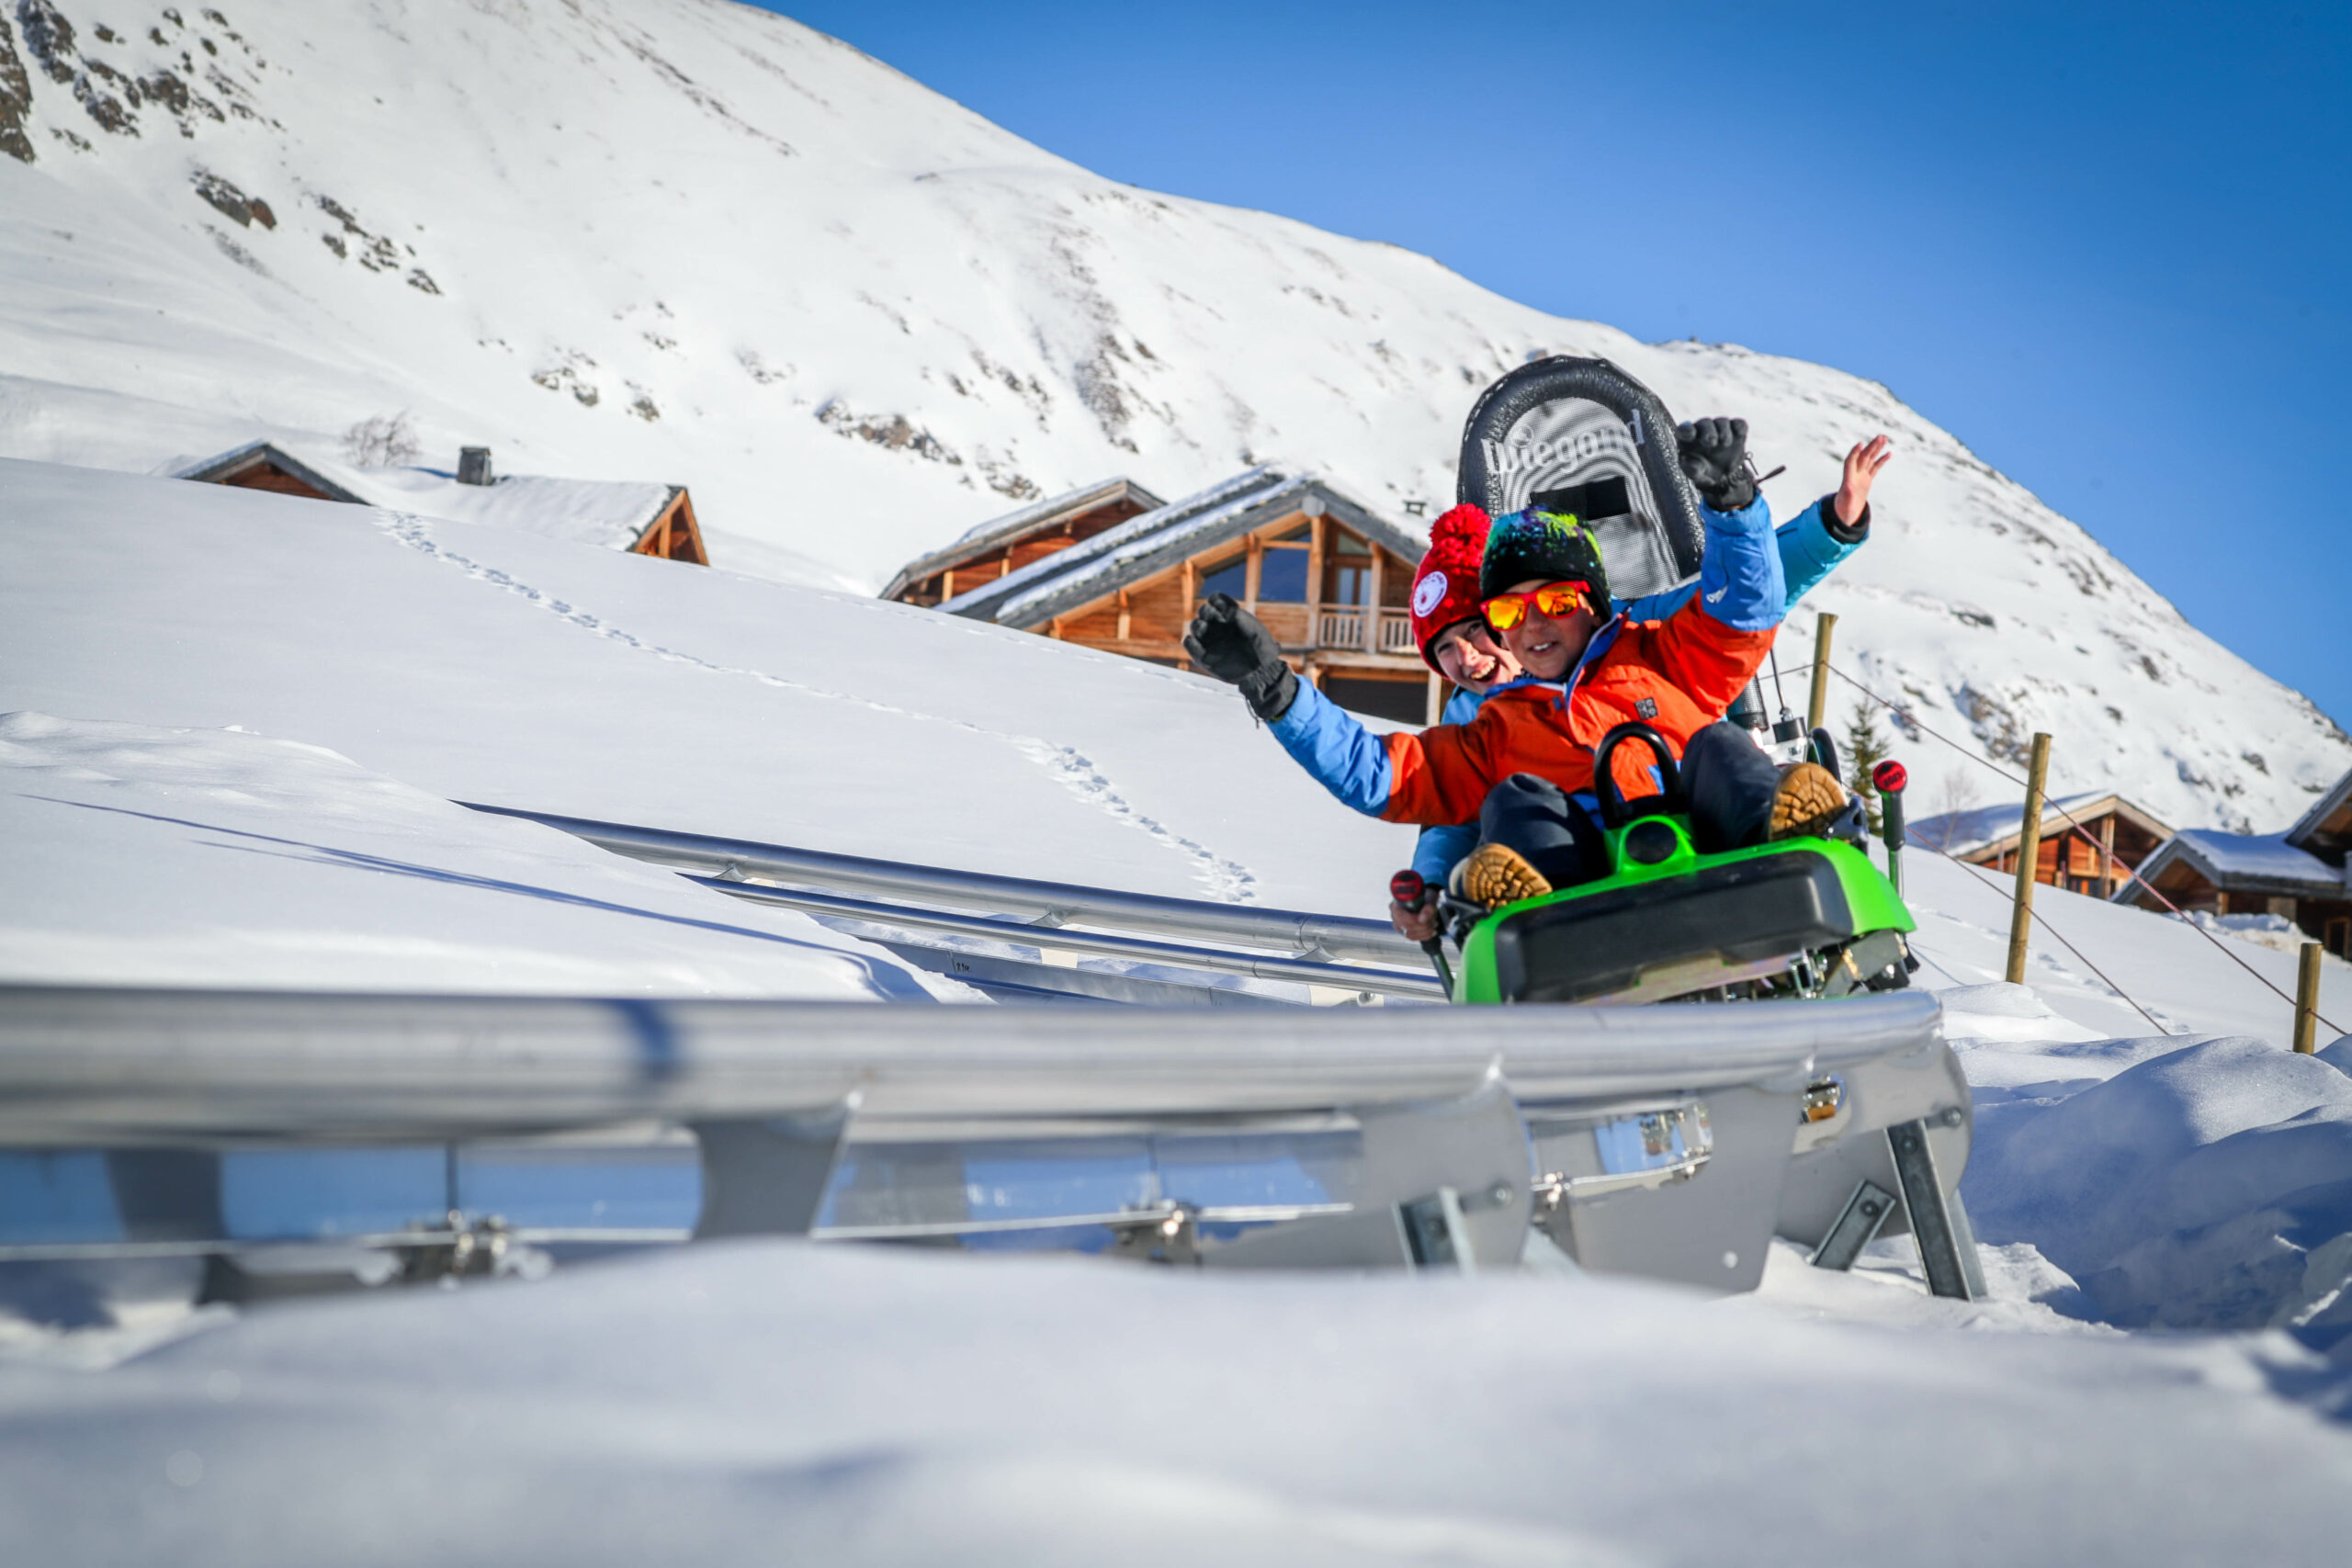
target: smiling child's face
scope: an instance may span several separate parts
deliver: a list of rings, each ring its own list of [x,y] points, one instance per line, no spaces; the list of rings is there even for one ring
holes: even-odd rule
[[[1455,685],[1481,696],[1495,686],[1517,678],[1520,672],[1516,660],[1494,640],[1494,636],[1483,621],[1473,620],[1457,623],[1442,633],[1432,648],[1432,655],[1444,676]]]
[[[1528,674],[1541,680],[1555,681],[1563,677],[1581,656],[1598,626],[1594,616],[1581,599],[1572,615],[1558,618],[1544,615],[1530,602],[1524,619],[1501,634],[1504,647]],[[1509,592],[1527,594],[1546,585],[1547,579],[1516,582]]]

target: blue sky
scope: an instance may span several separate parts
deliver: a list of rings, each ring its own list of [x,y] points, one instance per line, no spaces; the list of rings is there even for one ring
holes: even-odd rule
[[[1877,379],[2096,536],[2207,631],[2352,728],[2352,400],[2344,388],[2352,322],[2352,6],[1495,4],[932,4],[805,0],[774,6],[853,43],[1021,135],[1101,174],[1157,190],[1279,212],[1327,229],[1422,250],[1496,292],[1561,315],[1604,321],[1649,341],[1694,335],[1826,363]]]

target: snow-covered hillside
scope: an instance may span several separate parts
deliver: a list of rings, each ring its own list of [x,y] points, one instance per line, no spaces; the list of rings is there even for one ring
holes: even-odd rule
[[[413,410],[430,459],[448,465],[461,441],[492,445],[506,470],[691,483],[716,558],[812,579],[806,557],[876,585],[904,559],[1024,499],[1120,473],[1177,495],[1271,456],[1313,464],[1399,522],[1452,498],[1453,442],[1476,389],[1535,350],[1606,355],[1652,383],[1678,412],[1747,415],[1784,514],[1830,485],[1844,444],[1886,427],[1903,450],[1883,485],[1879,539],[1817,597],[1842,615],[1838,660],[1949,732],[2005,758],[2036,728],[2054,731],[2059,787],[2118,786],[2174,824],[2278,829],[2352,762],[2352,743],[2306,702],[2214,645],[2086,536],[1869,381],[1725,346],[1652,344],[1506,302],[1412,253],[1110,183],[1025,143],[851,49],[783,18],[715,0],[232,0],[225,9],[100,0],[19,0],[0,32],[0,454],[148,471],[267,434],[333,446],[360,418]]]

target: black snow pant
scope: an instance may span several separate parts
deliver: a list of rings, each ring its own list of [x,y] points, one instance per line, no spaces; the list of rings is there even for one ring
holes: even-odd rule
[[[1694,846],[1701,853],[1713,853],[1765,841],[1780,773],[1776,766],[1741,728],[1721,721],[1693,735],[1679,762]],[[1514,773],[1490,790],[1480,813],[1481,839],[1514,849],[1557,889],[1607,875],[1610,863],[1597,814],[1579,798],[1535,774]]]

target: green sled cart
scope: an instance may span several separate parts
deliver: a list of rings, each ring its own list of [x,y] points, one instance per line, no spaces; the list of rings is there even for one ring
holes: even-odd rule
[[[1462,953],[1453,999],[1466,1004],[1645,1002],[1831,998],[1905,987],[1916,964],[1906,939],[1917,926],[1894,886],[1870,861],[1859,812],[1844,831],[1703,854],[1694,847],[1677,762],[1661,735],[1635,722],[1611,729],[1595,754],[1595,789],[1611,871],[1602,878],[1490,910],[1448,897],[1444,902]],[[1632,741],[1652,752],[1663,793],[1626,803],[1610,770],[1613,752]]]

